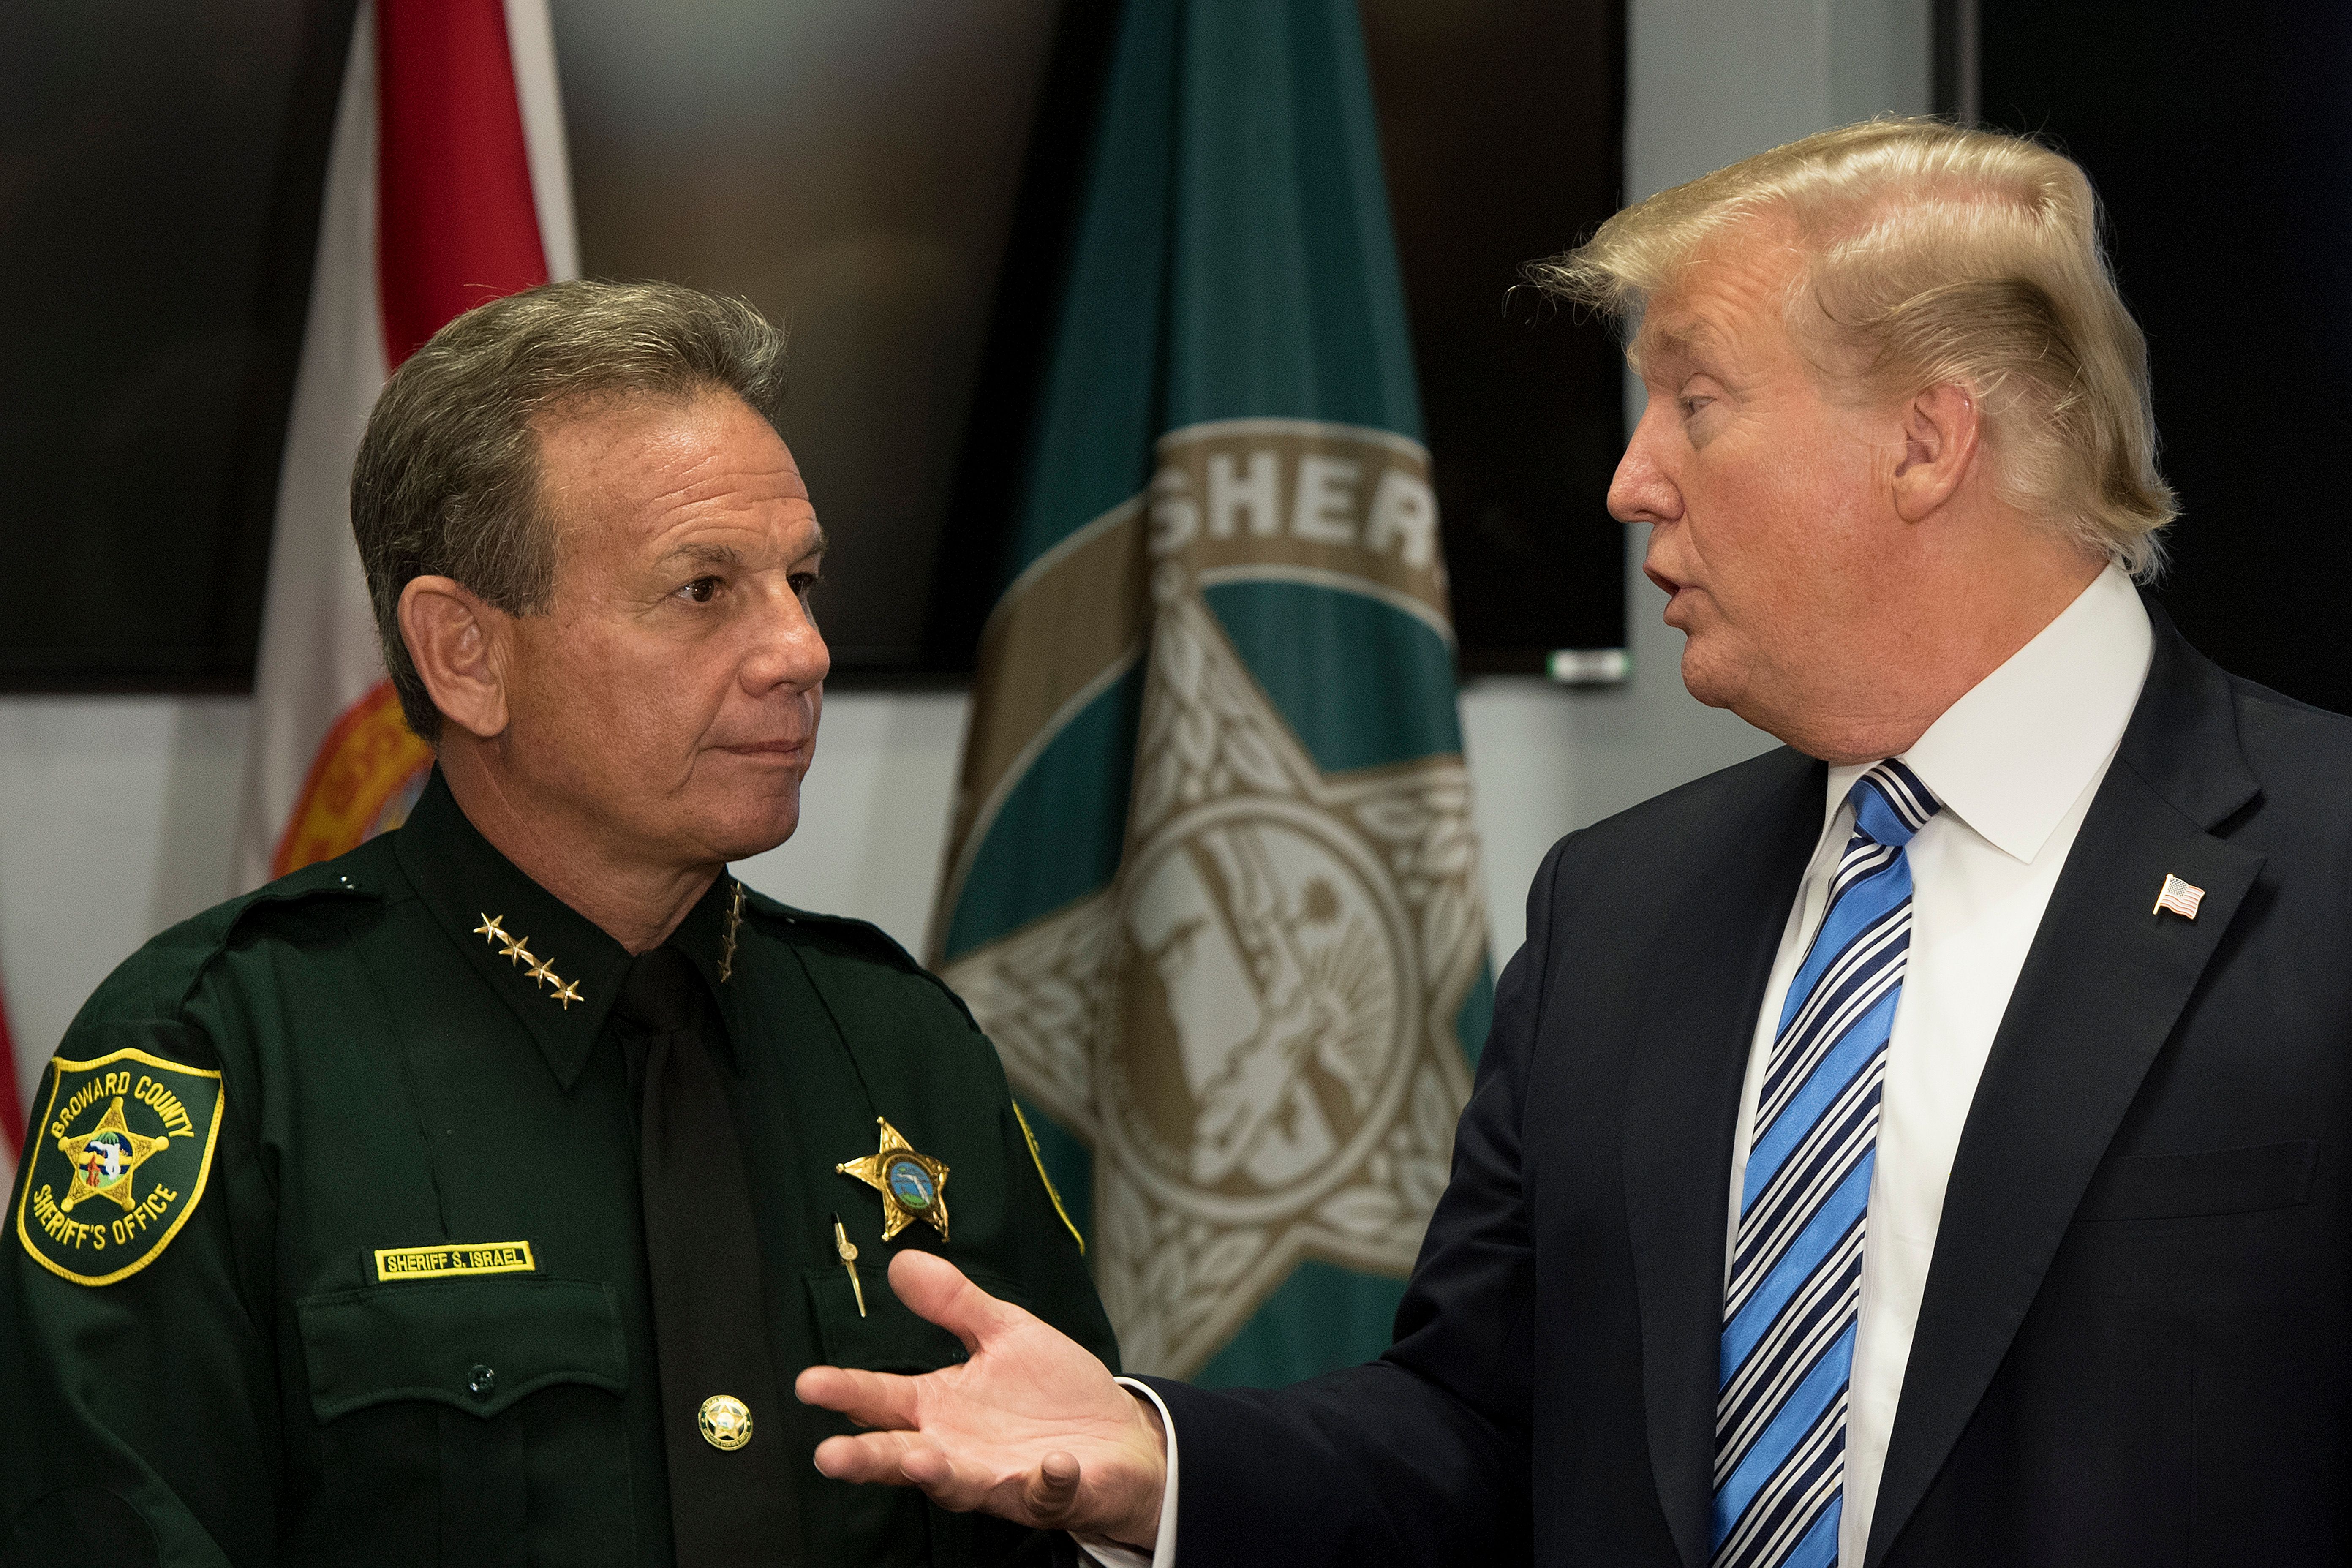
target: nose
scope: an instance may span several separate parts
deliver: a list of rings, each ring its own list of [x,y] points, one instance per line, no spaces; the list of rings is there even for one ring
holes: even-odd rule
[[[756,695],[769,692],[780,687],[800,691],[814,689],[824,680],[830,669],[830,651],[803,597],[784,586],[764,605],[755,628],[753,647],[743,667],[744,684]]]
[[[1608,510],[1616,520],[1630,524],[1656,524],[1678,521],[1682,513],[1682,499],[1667,466],[1668,442],[1678,437],[1673,428],[1672,400],[1652,395],[1636,425],[1612,479],[1607,497]]]

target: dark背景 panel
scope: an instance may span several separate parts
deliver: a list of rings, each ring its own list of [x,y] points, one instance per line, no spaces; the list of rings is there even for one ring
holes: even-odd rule
[[[237,7],[112,7],[37,0],[0,7],[0,295],[14,302],[0,362],[0,689],[242,689],[251,679],[285,417],[299,347],[327,142],[351,22],[352,0],[260,0]]]
[[[2187,0],[2083,0],[2064,6],[1980,0],[1979,100],[1989,125],[2040,134],[2085,166],[2105,204],[2120,289],[2147,334],[2162,464],[2183,512],[2168,535],[2173,563],[2157,595],[2191,641],[2231,670],[2315,704],[2352,713],[2351,532],[2345,528],[2337,453],[2343,417],[2332,396],[2352,352],[2352,8],[2326,0],[2220,7]]]

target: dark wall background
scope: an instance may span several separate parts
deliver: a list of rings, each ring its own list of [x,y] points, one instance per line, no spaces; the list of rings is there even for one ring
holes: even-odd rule
[[[1543,672],[1550,650],[1625,647],[1624,526],[1608,516],[1603,500],[1624,441],[1622,357],[1608,331],[1592,321],[1577,321],[1514,287],[1526,262],[1571,248],[1622,205],[1625,0],[1361,0],[1444,540],[1462,666],[1468,672]]]
[[[15,303],[0,362],[0,689],[244,689],[252,675],[284,426],[307,299],[323,169],[355,0],[250,0],[235,7],[113,7],[36,0],[0,6],[0,289]],[[793,329],[795,379],[784,423],[838,539],[823,612],[844,673],[947,672],[967,667],[975,626],[926,615],[940,544],[986,549],[985,531],[955,489],[968,414],[1007,334],[995,289],[1003,256],[1055,244],[1051,200],[1015,202],[1033,139],[1050,163],[1078,137],[1090,98],[1082,87],[1039,99],[1058,35],[1062,71],[1098,45],[1117,7],[1057,0],[866,0],[806,6],[743,0],[666,13],[651,0],[553,0],[584,266],[593,275],[667,277],[748,297]],[[1567,247],[1615,206],[1622,162],[1623,0],[1363,0],[1467,668],[1538,668],[1548,649],[1622,643],[1622,535],[1599,505],[1622,434],[1617,356],[1598,331],[1505,299],[1525,260]]]
[[[2174,563],[2158,595],[2192,641],[2231,670],[2317,705],[2352,713],[2352,526],[2343,503],[2347,415],[2342,383],[2352,360],[2352,5],[2303,2],[2221,5],[2189,0],[1981,0],[1979,103],[1987,124],[2041,134],[2085,165],[2105,203],[2121,290],[2148,335],[2163,468],[2179,493],[2183,514],[2169,534]]]
[[[35,0],[0,5],[0,297],[11,305],[0,338],[0,689],[242,689],[251,683],[284,422],[299,343],[324,162],[354,0],[247,0],[236,7],[93,5]]]

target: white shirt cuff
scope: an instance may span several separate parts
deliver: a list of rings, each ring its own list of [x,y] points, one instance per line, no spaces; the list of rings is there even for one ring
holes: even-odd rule
[[[1174,1568],[1179,1473],[1177,1435],[1172,1417],[1157,1394],[1145,1384],[1121,1376],[1117,1381],[1132,1394],[1149,1401],[1160,1415],[1166,1440],[1165,1482],[1155,1550],[1149,1557],[1137,1549],[1087,1536],[1072,1537],[1084,1552],[1105,1568]]]

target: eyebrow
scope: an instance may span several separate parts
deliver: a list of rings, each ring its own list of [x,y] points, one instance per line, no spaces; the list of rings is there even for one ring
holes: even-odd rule
[[[1655,348],[1694,356],[1706,350],[1723,347],[1727,340],[1719,329],[1712,322],[1701,317],[1693,317],[1676,324],[1641,334]],[[1643,340],[1637,337],[1637,347]]]
[[[698,566],[730,568],[740,566],[742,561],[740,553],[730,546],[706,542],[680,545],[667,552],[662,559],[664,564],[681,563]]]
[[[708,568],[739,568],[742,563],[741,554],[733,546],[713,542],[691,542],[680,545],[667,552],[661,559],[662,564],[683,563]],[[829,547],[829,538],[820,526],[814,541],[802,556],[824,554]]]

